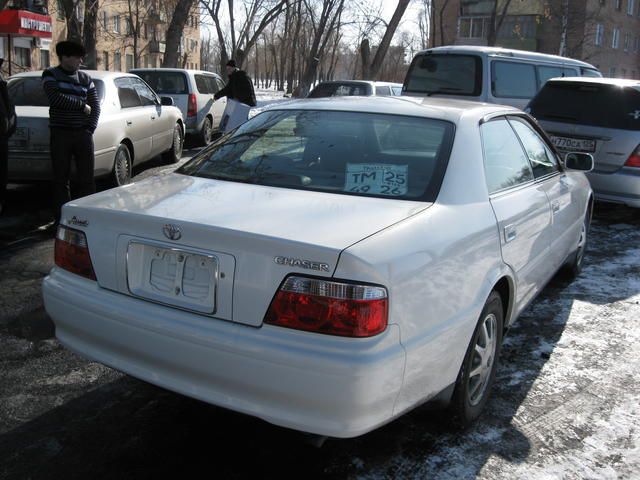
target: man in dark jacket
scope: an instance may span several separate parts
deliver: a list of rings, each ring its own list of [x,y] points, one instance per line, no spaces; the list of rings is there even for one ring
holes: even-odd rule
[[[234,99],[247,105],[252,107],[256,106],[256,98],[253,85],[250,78],[245,71],[239,69],[234,60],[229,60],[226,65],[227,74],[228,78],[228,82],[226,86],[215,94],[214,97],[216,100],[225,96],[230,99]]]
[[[78,196],[85,196],[95,192],[94,169],[94,153],[93,134],[97,127],[100,113],[100,104],[96,88],[90,76],[78,68],[87,52],[81,44],[70,41],[62,41],[56,44],[56,53],[60,61],[60,65],[45,70],[42,75],[42,84],[50,105],[49,114],[50,146],[54,180],[54,212],[57,223],[60,219],[60,210],[62,205],[71,199],[69,185],[70,181],[71,159],[75,159],[79,187]]]
[[[6,200],[6,190],[8,178],[8,141],[10,136],[15,132],[17,120],[14,106],[10,100],[7,87],[7,83],[0,74],[0,214],[2,213]],[[0,58],[0,68],[4,60]]]

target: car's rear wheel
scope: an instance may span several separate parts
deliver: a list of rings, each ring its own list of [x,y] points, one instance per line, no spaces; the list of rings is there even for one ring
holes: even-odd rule
[[[504,316],[501,298],[497,292],[493,291],[489,296],[485,304],[470,342],[456,382],[455,388],[450,407],[453,421],[457,426],[465,427],[479,417],[490,395],[491,388],[494,381],[501,346]]]
[[[564,266],[562,272],[567,279],[574,279],[579,275],[583,268],[584,258],[587,246],[588,234],[590,227],[591,213],[591,209],[589,208],[584,218],[582,225],[577,245],[575,251],[572,256],[571,261]]]
[[[212,121],[210,117],[206,117],[203,123],[203,125],[199,136],[199,140],[201,144],[205,146],[211,143],[213,135],[213,126]]]
[[[126,185],[131,182],[132,170],[131,154],[128,148],[125,144],[120,144],[116,151],[112,176],[112,183],[116,186]]]
[[[178,163],[181,159],[183,148],[183,138],[182,129],[180,125],[176,124],[174,128],[173,135],[173,140],[172,145],[170,149],[163,153],[163,157],[166,163]]]

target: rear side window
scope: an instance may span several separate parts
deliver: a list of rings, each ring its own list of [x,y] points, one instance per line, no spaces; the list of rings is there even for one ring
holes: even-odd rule
[[[196,84],[196,87],[199,93],[203,94],[207,94],[211,93],[209,83],[204,75],[194,75],[195,80]]]
[[[48,99],[43,89],[40,77],[17,77],[9,80],[8,85],[9,96],[15,106],[49,106]],[[104,83],[100,80],[93,80],[100,102],[104,100]]]
[[[316,98],[336,96],[367,96],[372,94],[371,88],[369,85],[361,84],[343,83],[345,84],[335,83],[327,83],[323,84],[319,84],[308,96],[308,98]]]
[[[600,78],[604,77],[600,74],[602,73],[597,70],[589,68],[583,67],[581,69],[581,75],[585,77]]]
[[[142,78],[156,93],[161,95],[182,94],[189,94],[187,78],[185,74],[181,72],[175,72],[141,71],[133,72]]]
[[[578,76],[578,71],[573,68],[550,66],[538,66],[538,78],[540,87],[544,85],[549,78],[564,77],[571,77]]]
[[[142,102],[134,86],[131,81],[131,78],[119,78],[114,81],[118,91],[118,95],[120,102],[121,108],[125,109],[128,108],[133,108],[137,107],[142,106]]]
[[[272,111],[264,112],[249,120],[223,141],[205,151],[183,167],[178,173],[224,180],[341,194],[427,201],[435,200],[446,168],[453,138],[454,124],[440,120],[392,115],[352,112],[300,110]]]
[[[215,77],[211,76],[205,76],[208,86],[208,93],[213,94],[217,93],[219,91],[218,82],[217,82]]]
[[[390,87],[386,86],[379,86],[381,87],[376,87],[376,95],[381,96],[390,96],[391,94],[391,92]]]
[[[417,56],[413,61],[405,79],[405,92],[423,93],[427,94],[440,93],[455,95],[478,96],[482,93],[482,62],[480,56],[470,55],[444,54],[429,54]]]
[[[534,176],[529,162],[516,135],[506,119],[498,119],[482,124],[481,130],[484,158],[485,175],[489,194],[516,186],[533,180]]]
[[[640,87],[623,87],[603,84],[555,81],[547,83],[529,105],[530,113],[539,120],[544,120],[589,125],[606,128],[640,131]]]
[[[535,178],[539,178],[553,173],[559,170],[558,164],[555,156],[551,150],[546,144],[527,122],[520,118],[511,117],[510,122],[520,139],[530,161]]]
[[[538,89],[536,78],[535,65],[514,62],[492,61],[492,93],[494,97],[513,98],[532,98],[536,93]]]

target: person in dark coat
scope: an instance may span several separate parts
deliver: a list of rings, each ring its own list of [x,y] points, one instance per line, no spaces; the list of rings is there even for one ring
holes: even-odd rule
[[[60,221],[61,206],[71,200],[69,185],[70,181],[71,161],[75,159],[79,187],[78,196],[85,196],[95,192],[94,169],[95,160],[94,153],[93,134],[97,127],[100,114],[100,104],[95,84],[87,73],[79,70],[80,65],[86,53],[84,46],[73,41],[61,41],[56,44],[56,53],[60,61],[59,66],[46,69],[42,75],[42,85],[50,104],[49,115],[50,145],[54,182],[54,211],[56,222]]]
[[[239,69],[234,60],[229,60],[226,65],[226,69],[228,78],[228,82],[226,86],[215,94],[214,97],[216,100],[225,96],[230,99],[234,99],[251,107],[255,107],[257,103],[254,88],[251,80],[245,71]]]
[[[8,179],[8,141],[11,135],[16,131],[17,119],[14,106],[9,97],[7,83],[0,74],[0,215],[6,203],[6,190]],[[4,60],[0,59],[0,68]]]

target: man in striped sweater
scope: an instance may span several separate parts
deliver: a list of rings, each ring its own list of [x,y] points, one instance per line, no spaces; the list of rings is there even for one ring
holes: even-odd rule
[[[77,175],[79,197],[95,193],[94,168],[94,155],[93,134],[98,124],[100,112],[100,104],[95,85],[88,73],[78,70],[86,52],[82,44],[70,41],[62,41],[56,44],[56,53],[60,62],[59,66],[46,69],[42,75],[42,84],[49,101],[50,147],[54,179],[53,196],[56,222],[59,222],[61,206],[71,200],[69,184],[72,158],[75,160]]]

